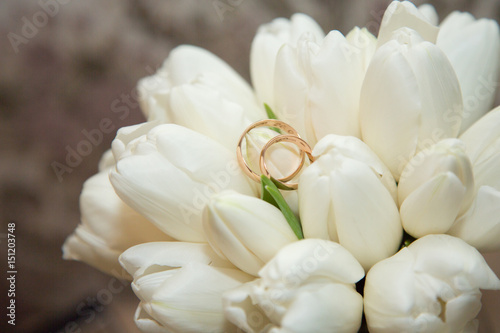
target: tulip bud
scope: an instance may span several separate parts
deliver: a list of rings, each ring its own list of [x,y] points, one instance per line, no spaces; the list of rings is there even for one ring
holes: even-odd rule
[[[218,143],[203,135],[177,125],[168,124],[155,127],[145,135],[126,144],[122,142],[113,143],[113,148],[127,146],[120,155],[115,171],[111,172],[110,179],[118,195],[129,205],[151,221],[161,230],[178,240],[204,242],[205,238],[201,227],[202,211],[212,195],[224,189],[233,189],[248,195],[256,195],[256,188],[241,171],[235,159],[235,155]],[[120,141],[120,132],[116,140]]]
[[[339,31],[332,31],[321,41],[315,41],[304,37],[299,40],[296,46],[286,45],[279,52],[276,60],[275,81],[275,112],[278,118],[292,125],[305,139],[312,146],[324,136],[330,133],[360,137],[359,121],[358,117],[360,92],[366,69],[375,48],[376,38],[365,29],[356,28],[346,38]]]
[[[162,123],[176,123],[175,117],[185,117],[183,109],[170,101],[173,88],[177,87],[188,86],[195,82],[219,92],[224,100],[237,104],[245,108],[245,112],[253,121],[253,116],[259,118],[263,116],[263,110],[257,107],[255,98],[252,90],[242,77],[221,59],[204,49],[188,45],[183,45],[172,50],[162,66],[155,74],[139,80],[138,87],[141,108],[149,121],[158,120]],[[177,124],[189,127],[190,124]]]
[[[492,187],[500,191],[500,125],[500,107],[497,107],[471,126],[467,131],[459,137],[466,145],[466,152],[472,162],[476,188],[478,188],[484,185]]]
[[[439,22],[439,18],[437,13],[433,5],[429,4],[423,4],[419,6],[418,5],[418,9],[421,14],[425,17],[428,22],[435,26],[438,26]]]
[[[362,296],[355,291],[354,284],[364,276],[363,269],[349,252],[336,243],[317,239],[306,239],[288,245],[280,250],[272,260],[265,265],[259,273],[259,279],[227,292],[223,296],[226,317],[241,329],[248,333],[267,332],[288,332],[292,333],[323,332],[357,332],[361,324],[362,312]]]
[[[404,229],[411,235],[416,238],[435,233],[446,233],[453,224],[456,218],[465,212],[472,202],[474,193],[474,181],[471,163],[465,152],[465,145],[459,139],[446,139],[439,142],[428,149],[422,151],[413,157],[403,171],[398,186],[398,194],[401,218]]]
[[[319,25],[313,19],[306,15],[298,13],[293,15],[290,20],[282,18],[277,18],[270,23],[260,26],[252,43],[250,57],[250,69],[252,81],[257,96],[260,102],[270,105],[273,110],[275,109],[274,98],[274,87],[275,65],[276,57],[281,47],[286,44],[295,45],[300,37],[304,34],[309,34],[313,39],[320,40],[324,37],[324,33]]]
[[[222,302],[222,292],[238,287],[243,283],[250,281],[252,277],[234,268],[215,254],[207,244],[184,243],[178,242],[169,243],[165,242],[142,244],[125,251],[119,259],[122,264],[134,278],[132,288],[141,301],[137,310],[135,320],[139,327],[169,332],[220,332],[233,331],[236,329],[224,317]]]
[[[446,55],[450,61],[458,78],[462,93],[464,110],[463,119],[460,132],[464,132],[468,128],[491,108],[494,100],[500,69],[500,34],[499,27],[496,21],[489,19],[475,20],[471,14],[454,11],[441,24],[437,41],[437,45]]]
[[[483,252],[496,251],[500,250],[500,175],[498,171],[500,167],[500,134],[498,130],[500,126],[500,108],[497,108],[484,116],[459,137],[467,144],[466,151],[472,162],[476,188],[476,197],[467,212],[456,221],[449,233],[454,236],[459,237]]]
[[[226,191],[214,196],[205,211],[203,223],[204,230],[209,243],[218,254],[226,258],[237,267],[250,274],[255,275],[281,248],[290,243],[298,240],[281,211],[272,205],[260,199],[243,195],[235,192]]]
[[[137,244],[152,241],[168,240],[172,239],[162,232],[151,223],[124,203],[116,194],[109,180],[108,174],[110,170],[108,165],[114,165],[113,155],[105,154],[100,163],[103,168],[100,172],[90,178],[84,183],[80,199],[81,222],[72,235],[67,238],[63,246],[63,258],[82,261],[106,273],[122,278],[122,271],[118,261],[119,255],[128,248]]]
[[[409,1],[393,1],[387,8],[384,14],[378,34],[378,48],[392,39],[393,39],[393,34],[399,29],[405,27],[414,30],[426,41],[433,43],[435,44],[439,29],[425,13],[429,9],[418,9],[414,4]]]
[[[300,176],[298,188],[300,215],[305,238],[316,238],[327,239],[338,242],[353,254],[363,267],[367,270],[375,263],[395,253],[399,248],[402,236],[402,229],[396,202],[387,187],[394,189],[394,179],[390,185],[390,174],[373,152],[358,139],[352,137],[344,138],[339,136],[329,135],[322,139],[313,150],[313,155],[318,157]]]
[[[246,127],[255,121],[265,118],[265,114],[263,108],[259,108],[256,103],[247,105],[235,103],[226,97],[220,89],[210,87],[204,80],[210,77],[204,76],[192,83],[172,88],[168,97],[167,106],[167,110],[169,110],[169,120],[173,123],[186,127],[211,138],[223,145],[229,150],[233,152],[239,137]]]
[[[393,33],[393,39],[384,44],[377,50],[367,71],[361,92],[360,111],[360,122],[363,139],[390,169],[395,179],[399,180],[400,174],[409,159],[425,147],[446,138],[456,137],[460,128],[462,111],[462,100],[459,83],[451,65],[443,52],[435,45],[426,41],[415,31],[407,28],[402,28]]]
[[[384,332],[468,332],[477,331],[477,322],[475,318],[481,307],[480,299],[481,293],[479,289],[500,289],[500,281],[477,250],[460,239],[445,235],[429,235],[415,241],[392,257],[375,264],[367,274],[364,292],[364,307],[369,331],[373,333]]]

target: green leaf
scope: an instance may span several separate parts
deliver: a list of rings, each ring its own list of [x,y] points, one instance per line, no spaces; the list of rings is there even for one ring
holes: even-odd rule
[[[273,119],[277,120],[277,118],[276,116],[269,105],[265,103],[264,102],[264,106],[267,114],[268,119]],[[282,134],[281,130],[279,128],[271,127],[269,128],[279,133],[280,134]]]
[[[293,231],[298,239],[304,239],[302,228],[300,222],[294,214],[289,206],[276,186],[272,180],[264,175],[261,175],[262,195],[262,199],[278,208],[282,213]]]
[[[264,105],[267,115],[269,119],[277,119],[276,115],[274,113],[271,108],[268,104],[264,103]]]

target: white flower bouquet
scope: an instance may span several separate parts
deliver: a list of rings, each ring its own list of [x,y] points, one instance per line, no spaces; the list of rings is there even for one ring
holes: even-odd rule
[[[500,36],[497,22],[474,18],[468,13],[453,12],[439,25],[433,6],[415,7],[412,3],[395,1],[386,9],[377,38],[365,29],[355,28],[345,36],[336,30],[325,34],[313,19],[298,13],[289,20],[280,18],[260,28],[252,44],[250,64],[253,90],[239,75],[215,55],[192,45],[175,48],[156,74],[139,81],[140,102],[148,122],[119,129],[111,149],[102,158],[98,173],[85,183],[80,200],[82,222],[63,245],[64,258],[80,260],[117,277],[123,266],[140,301],[134,318],[143,332],[359,332],[477,332],[477,315],[481,307],[481,289],[500,289],[500,281],[480,253],[500,250],[500,108],[492,109],[500,61]]]

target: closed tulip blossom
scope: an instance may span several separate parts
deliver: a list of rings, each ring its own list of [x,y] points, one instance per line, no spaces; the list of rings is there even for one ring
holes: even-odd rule
[[[305,237],[326,239],[338,242],[353,254],[366,270],[380,260],[390,256],[396,252],[401,242],[402,230],[399,213],[392,192],[396,190],[394,180],[389,170],[367,146],[357,138],[328,135],[315,146],[313,153],[317,157],[316,161],[302,173],[299,183],[299,209]]]
[[[288,18],[277,18],[258,28],[250,50],[250,84],[219,57],[197,46],[183,45],[174,48],[157,71],[139,81],[137,98],[146,119],[145,123],[120,128],[96,175],[87,180],[80,196],[81,222],[63,245],[64,258],[85,262],[109,274],[134,280],[130,286],[140,301],[133,319],[142,332],[293,333],[410,332],[477,333],[482,290],[500,290],[500,281],[480,253],[500,250],[500,108],[493,108],[500,65],[500,30],[495,20],[474,18],[471,14],[454,12],[441,19],[432,5],[416,6],[408,1],[392,1],[383,15],[378,32],[359,26],[344,34],[337,30],[324,31],[314,19],[300,12]]]
[[[222,293],[250,281],[252,277],[236,269],[228,262],[218,257],[207,244],[201,244],[177,242],[159,242],[142,244],[131,248],[120,256],[120,261],[125,269],[134,277],[132,288],[141,301],[137,310],[135,319],[139,327],[145,331],[166,332],[223,332],[236,330],[224,317],[222,303]]]
[[[457,139],[447,139],[439,142],[428,149],[422,151],[413,157],[404,169],[398,185],[398,194],[402,224],[406,231],[412,236],[417,238],[433,233],[447,233],[457,218],[463,214],[469,207],[472,201],[474,193],[474,181],[471,163],[465,152],[465,144]]]
[[[310,239],[293,243],[281,249],[272,260],[259,271],[259,279],[245,284],[224,294],[224,302],[226,306],[226,315],[231,321],[246,332],[288,332],[292,333],[323,332],[357,332],[361,324],[362,306],[362,298],[353,285],[364,276],[363,269],[349,252],[336,243],[324,240]]]
[[[475,196],[473,202],[466,212],[458,219],[449,232],[450,234],[463,239],[480,250],[489,252],[500,250],[500,131],[500,108],[496,108],[487,114],[459,137],[467,145],[466,152],[471,161],[475,180]]]
[[[477,250],[460,239],[445,235],[428,235],[416,241],[393,256],[376,264],[367,275],[364,293],[364,305],[368,328],[371,333],[412,332],[477,332],[477,322],[475,318],[481,307],[481,289],[500,289],[500,282]]]
[[[203,225],[208,241],[216,252],[225,257],[236,266],[249,274],[256,275],[261,268],[266,263],[284,246],[298,240],[280,210],[270,204],[259,199],[227,191],[214,196],[205,211]]]
[[[255,194],[254,187],[238,168],[235,156],[219,143],[201,134],[177,125],[167,124],[155,127],[146,134],[128,143],[123,153],[119,156],[115,171],[111,172],[110,179],[118,195],[127,203],[147,218],[163,231],[177,240],[202,242],[206,240],[201,224],[203,209],[213,194],[224,189],[234,189],[249,195]]]
[[[67,259],[80,260],[106,273],[123,278],[122,269],[117,259],[122,252],[135,245],[151,241],[166,241],[172,239],[163,233],[149,221],[124,203],[116,194],[109,180],[108,174],[115,162],[110,150],[101,158],[100,172],[88,179],[84,184],[80,198],[81,222],[72,235],[68,237],[63,246],[63,257]]]

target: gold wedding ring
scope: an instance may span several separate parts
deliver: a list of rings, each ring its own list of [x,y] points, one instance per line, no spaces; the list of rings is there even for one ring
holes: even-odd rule
[[[292,190],[297,188],[298,184],[293,183],[293,184],[286,183],[295,177],[301,170],[305,162],[305,154],[307,154],[312,163],[314,160],[310,147],[305,141],[301,139],[297,131],[289,125],[281,121],[273,119],[265,119],[252,124],[244,131],[239,140],[237,147],[237,159],[240,166],[245,173],[252,179],[257,182],[260,182],[260,176],[252,170],[246,162],[242,155],[242,148],[241,148],[243,140],[250,131],[258,127],[265,127],[278,128],[283,133],[287,133],[275,137],[268,141],[261,151],[259,164],[261,173],[272,179],[276,183],[278,187],[287,190]],[[273,178],[267,168],[265,158],[265,154],[269,147],[276,143],[284,141],[296,144],[300,150],[300,158],[301,160],[296,170],[288,176],[277,179]]]
[[[278,188],[285,190],[294,190],[298,188],[298,183],[284,183],[281,179],[277,179],[273,178],[267,168],[265,159],[265,155],[268,149],[274,144],[281,142],[287,142],[292,143],[298,146],[302,153],[307,154],[310,162],[313,163],[315,159],[312,154],[312,151],[309,145],[303,139],[298,136],[292,135],[278,135],[267,142],[261,151],[259,164],[262,173],[269,178],[276,184]],[[291,179],[300,172],[304,163],[304,159],[302,159],[301,165],[296,169],[292,175]]]

